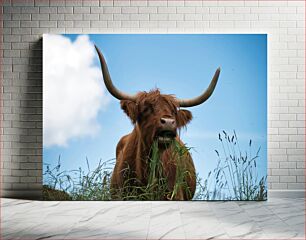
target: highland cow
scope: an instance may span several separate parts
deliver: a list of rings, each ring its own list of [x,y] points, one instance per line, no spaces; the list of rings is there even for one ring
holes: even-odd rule
[[[189,110],[181,109],[181,107],[190,107],[202,104],[212,95],[218,80],[220,72],[220,68],[217,69],[213,78],[208,88],[200,96],[190,99],[179,99],[172,95],[161,94],[158,88],[149,92],[139,92],[134,95],[130,95],[121,91],[114,86],[111,79],[106,62],[100,50],[96,47],[101,65],[103,78],[107,89],[114,97],[120,100],[121,107],[133,124],[134,128],[132,132],[122,137],[117,145],[116,152],[116,161],[111,180],[111,186],[113,198],[116,198],[116,193],[121,189],[128,178],[136,179],[137,181],[130,181],[129,184],[137,186],[141,185],[145,186],[148,181],[148,167],[151,154],[151,147],[154,141],[158,142],[158,147],[164,175],[167,181],[169,192],[173,191],[175,183],[177,167],[175,158],[177,154],[173,150],[172,142],[175,141],[181,146],[185,146],[178,136],[178,131],[192,120],[192,114]],[[187,151],[183,156],[182,163],[182,167],[188,171],[186,178],[187,189],[183,188],[178,189],[173,200],[189,200],[193,198],[196,188],[196,170],[190,153]],[[170,198],[167,195],[158,200],[165,200]],[[129,169],[130,174],[126,174],[125,169]]]

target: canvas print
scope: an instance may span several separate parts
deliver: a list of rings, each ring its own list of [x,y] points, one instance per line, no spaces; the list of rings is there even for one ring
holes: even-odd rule
[[[220,200],[267,200],[267,34],[61,34],[44,34],[43,39],[43,199],[48,200]]]

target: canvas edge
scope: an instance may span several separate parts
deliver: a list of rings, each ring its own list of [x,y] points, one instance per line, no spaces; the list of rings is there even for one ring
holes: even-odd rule
[[[36,190],[2,190],[1,194],[1,198],[14,198],[19,199],[38,200],[42,200],[42,190],[38,189]],[[305,194],[306,194],[305,190],[301,189],[302,190],[295,189],[297,190],[268,190],[268,199],[275,198],[305,198]]]

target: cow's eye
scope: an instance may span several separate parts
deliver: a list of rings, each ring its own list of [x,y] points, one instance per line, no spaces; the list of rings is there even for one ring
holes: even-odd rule
[[[152,111],[152,107],[151,106],[147,106],[143,109],[143,113],[148,113]]]

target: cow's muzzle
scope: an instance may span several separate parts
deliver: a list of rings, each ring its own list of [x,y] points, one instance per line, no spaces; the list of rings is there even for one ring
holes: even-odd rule
[[[157,134],[157,139],[159,143],[166,145],[170,143],[175,139],[176,135],[176,122],[174,119],[168,118],[161,118],[160,121],[160,128]]]

